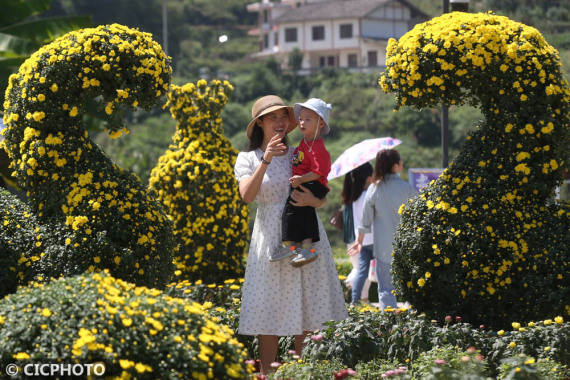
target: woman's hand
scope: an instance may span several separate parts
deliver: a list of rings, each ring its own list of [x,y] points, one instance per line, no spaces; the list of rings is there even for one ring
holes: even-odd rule
[[[353,243],[347,251],[347,254],[350,256],[354,256],[360,253],[362,248],[362,244],[357,241],[354,243]]]
[[[270,162],[274,156],[279,156],[285,154],[288,148],[282,141],[284,136],[280,134],[277,134],[272,137],[267,146],[264,153],[263,157],[265,160]]]
[[[320,199],[314,196],[311,191],[303,186],[301,185],[290,194],[292,199],[291,204],[298,207],[309,206],[316,208],[322,207],[326,202],[326,198]]]

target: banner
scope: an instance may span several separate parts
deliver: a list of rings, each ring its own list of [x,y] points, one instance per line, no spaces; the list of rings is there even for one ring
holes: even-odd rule
[[[437,168],[409,168],[408,173],[409,183],[419,192],[421,188],[429,184],[432,180],[436,180],[443,171],[445,169]]]

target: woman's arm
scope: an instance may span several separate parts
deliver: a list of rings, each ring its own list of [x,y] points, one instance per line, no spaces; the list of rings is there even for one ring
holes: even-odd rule
[[[262,161],[255,170],[252,176],[247,178],[242,179],[239,183],[239,189],[242,199],[247,203],[251,203],[255,198],[261,186],[262,181],[268,166],[273,158],[276,155],[284,154],[288,148],[281,142],[282,136],[280,135],[275,135],[270,141],[267,146],[263,156],[263,160],[269,163],[265,163]]]
[[[265,173],[268,165],[262,162],[256,169],[254,173],[251,177],[243,179],[239,183],[239,188],[240,194],[242,198],[245,203],[251,203],[255,198],[260,187]]]
[[[293,191],[291,195],[292,201],[290,202],[292,205],[300,207],[305,206],[310,206],[316,208],[320,208],[324,206],[327,201],[326,197],[322,199],[315,197],[310,190],[305,187],[301,185]]]
[[[375,195],[377,187],[372,185],[368,189],[366,195],[363,210],[362,218],[359,223],[358,230],[359,234],[363,234],[371,232],[371,228],[375,215]]]

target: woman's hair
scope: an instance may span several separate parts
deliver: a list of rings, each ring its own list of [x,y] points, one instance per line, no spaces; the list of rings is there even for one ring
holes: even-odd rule
[[[388,149],[377,152],[374,173],[374,181],[377,182],[382,181],[386,175],[392,173],[392,169],[394,165],[399,163],[401,159],[399,154],[397,150],[393,149]]]
[[[254,126],[251,134],[249,146],[248,151],[253,151],[262,146],[263,142],[264,135],[263,130],[256,122]],[[281,141],[287,146],[289,145],[287,135]],[[258,118],[258,120],[263,120],[264,115]]]
[[[364,191],[367,178],[373,174],[373,169],[371,163],[365,163],[345,175],[343,188],[341,195],[342,199],[342,203],[346,205],[352,203],[358,199]]]

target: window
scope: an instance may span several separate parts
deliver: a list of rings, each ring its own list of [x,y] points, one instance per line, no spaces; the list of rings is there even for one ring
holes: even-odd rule
[[[374,67],[377,66],[377,51],[368,51],[368,66]]]
[[[353,33],[352,24],[341,24],[340,27],[340,38],[343,39],[353,38]]]
[[[274,35],[274,45],[277,46],[279,45],[279,37],[278,32],[275,32]]]
[[[322,56],[320,57],[319,58],[319,67],[324,67],[326,62],[326,57]]]
[[[269,38],[268,34],[264,34],[263,39],[263,46],[265,49],[268,48],[269,44]]]
[[[285,42],[297,42],[297,28],[286,28],[285,31]]]
[[[312,29],[312,40],[316,41],[317,40],[324,40],[325,38],[325,31],[324,26],[313,26]]]
[[[357,62],[357,54],[348,54],[348,66],[351,67],[357,67],[358,63]]]
[[[327,59],[327,65],[330,67],[334,67],[335,65],[335,56],[328,56]]]
[[[263,10],[263,23],[268,23],[269,15],[267,10]]]

